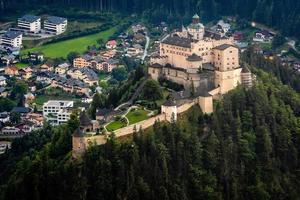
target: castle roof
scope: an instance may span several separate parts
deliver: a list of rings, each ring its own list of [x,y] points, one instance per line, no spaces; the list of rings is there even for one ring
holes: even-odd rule
[[[171,45],[178,46],[186,48],[191,48],[191,44],[193,41],[193,39],[180,37],[178,36],[170,36],[168,37],[162,41],[162,43]]]
[[[85,111],[83,111],[80,115],[79,119],[80,123],[80,126],[87,126],[92,125],[92,123],[88,116],[87,115]]]
[[[165,106],[169,106],[167,107],[176,106],[176,104],[174,100],[168,99],[170,100],[168,100],[162,105]]]
[[[193,19],[200,19],[200,18],[198,14],[195,14],[193,17]]]
[[[187,57],[187,61],[192,61],[190,62],[198,61],[202,61],[203,60],[202,57],[199,56],[194,53],[192,55]]]
[[[227,49],[227,48],[231,47],[238,48],[236,46],[228,44],[223,44],[221,45],[220,45],[214,48],[214,49],[223,50]]]
[[[73,136],[78,137],[84,137],[85,134],[84,133],[80,128],[78,128],[74,131]]]

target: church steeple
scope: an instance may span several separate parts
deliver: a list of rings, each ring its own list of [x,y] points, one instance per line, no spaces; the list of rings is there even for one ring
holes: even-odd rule
[[[195,14],[192,19],[193,24],[196,24],[200,23],[200,18],[198,14]]]

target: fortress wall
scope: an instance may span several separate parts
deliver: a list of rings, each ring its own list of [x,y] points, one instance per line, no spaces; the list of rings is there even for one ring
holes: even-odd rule
[[[139,122],[135,124],[130,125],[126,127],[119,129],[115,131],[114,132],[117,138],[119,137],[123,137],[133,133],[134,132],[134,128],[136,128],[137,132],[140,128],[144,129],[149,128],[151,126],[153,126],[156,121],[161,121],[161,122],[166,120],[165,118],[165,114],[160,114],[160,115],[153,117],[143,121]]]
[[[193,102],[183,104],[183,105],[177,107],[177,112],[178,114],[182,113],[186,111],[196,104],[196,102],[195,101],[191,101]]]

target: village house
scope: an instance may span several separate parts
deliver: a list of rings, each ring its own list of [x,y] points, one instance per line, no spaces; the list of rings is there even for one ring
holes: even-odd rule
[[[17,67],[15,66],[9,66],[5,68],[5,72],[3,72],[7,75],[11,76],[15,76],[19,75],[19,71]]]
[[[132,25],[131,27],[134,33],[141,32],[145,31],[146,29],[146,27],[141,24],[134,24],[136,25]]]
[[[40,32],[41,30],[41,18],[37,16],[29,15],[24,15],[24,16],[18,19],[18,27],[19,29],[25,31],[23,32],[33,33],[35,34]]]
[[[83,94],[85,95],[89,93],[90,92],[89,85],[80,80],[71,78],[67,78],[57,75],[53,77],[51,81],[51,87],[57,87],[62,89],[66,92],[72,93]]]
[[[13,48],[21,48],[22,46],[22,34],[21,32],[13,31],[8,31],[3,35],[1,37],[0,44],[4,46],[7,46]]]
[[[59,64],[55,69],[55,73],[58,74],[62,74],[60,75],[66,74],[66,73],[68,70],[70,66],[68,63],[61,63],[63,64]]]
[[[49,16],[44,22],[44,28],[46,33],[57,35],[64,33],[67,29],[67,24],[68,22],[66,18],[59,17],[55,16]]]
[[[8,90],[4,87],[0,87],[0,97],[2,97],[6,98],[8,95]]]
[[[66,74],[75,79],[77,79],[81,80],[86,83],[90,85],[88,86],[97,85],[98,83],[98,75],[91,69],[87,67],[83,68],[77,69],[72,69],[67,72],[68,73]]]
[[[32,62],[43,62],[44,60],[44,55],[41,53],[29,53],[28,56],[28,60]]]
[[[6,80],[7,80],[6,77],[2,76],[0,76],[0,86],[6,86],[7,85]]]
[[[30,67],[27,67],[19,70],[19,74],[23,79],[27,80],[32,77],[33,71]]]
[[[108,50],[106,51],[100,52],[101,59],[102,57],[103,59],[104,60],[108,60],[114,57],[115,57],[116,53],[116,50]]]
[[[7,126],[3,128],[0,133],[0,137],[10,138],[14,138],[23,137],[24,135],[22,131],[18,128],[9,126]]]
[[[115,40],[111,40],[106,43],[106,48],[109,49],[115,49],[117,46],[117,41]]]
[[[53,125],[59,125],[65,123],[69,118],[70,120],[71,111],[73,108],[74,102],[72,101],[61,101],[51,100],[43,104],[43,116],[47,121]]]
[[[10,117],[8,112],[3,112],[1,113],[0,114],[0,122],[5,123],[10,122]]]
[[[30,113],[26,116],[26,120],[31,122],[35,124],[37,126],[43,126],[43,124],[44,118],[42,114],[36,113]]]
[[[233,35],[234,39],[234,40],[239,41],[243,39],[243,33],[238,31],[236,31],[236,33],[235,31]]]
[[[94,57],[87,55],[85,55],[74,59],[73,64],[74,67],[77,68],[83,68],[90,67],[94,69],[96,69],[100,71],[111,72],[113,68],[114,68],[117,66],[118,62],[116,62],[116,60],[111,58],[111,56],[108,56],[109,59],[98,57],[100,56]]]
[[[270,32],[266,30],[261,30],[263,31],[259,31],[255,32],[255,34],[253,38],[254,43],[255,42],[270,43],[272,41],[273,37],[273,36]]]
[[[50,84],[54,76],[55,78],[56,74],[54,72],[50,72],[44,71],[45,72],[40,72],[36,73],[36,81],[41,82],[46,84]]]
[[[18,62],[18,60],[16,60],[16,56],[15,56],[11,54],[7,55],[5,55],[1,57],[1,59],[2,63],[7,65],[14,64]]]
[[[40,69],[41,72],[52,71],[54,70],[54,68],[52,64],[46,63],[44,64],[42,64],[39,69]]]
[[[231,29],[231,25],[229,23],[225,23],[224,20],[220,20],[217,24],[217,32],[222,33],[224,35]]]
[[[28,114],[32,112],[32,109],[27,107],[13,107],[13,109],[9,112],[12,113],[16,113],[20,114],[22,118],[25,118],[27,115]]]

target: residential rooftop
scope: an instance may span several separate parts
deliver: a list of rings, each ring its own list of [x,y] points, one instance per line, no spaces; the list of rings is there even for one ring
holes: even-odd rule
[[[24,15],[23,17],[19,18],[19,20],[27,22],[32,23],[40,19],[40,17],[39,16],[29,15]]]
[[[22,36],[22,33],[17,31],[8,31],[2,36],[4,37],[12,39],[14,39],[20,36],[21,34]]]
[[[44,106],[53,106],[68,107],[72,107],[74,102],[72,101],[55,100],[54,100],[51,100],[49,101],[45,103],[44,102]]]
[[[47,18],[47,21],[50,23],[57,25],[64,23],[66,23],[64,22],[68,19],[62,17],[52,16],[51,16]]]

